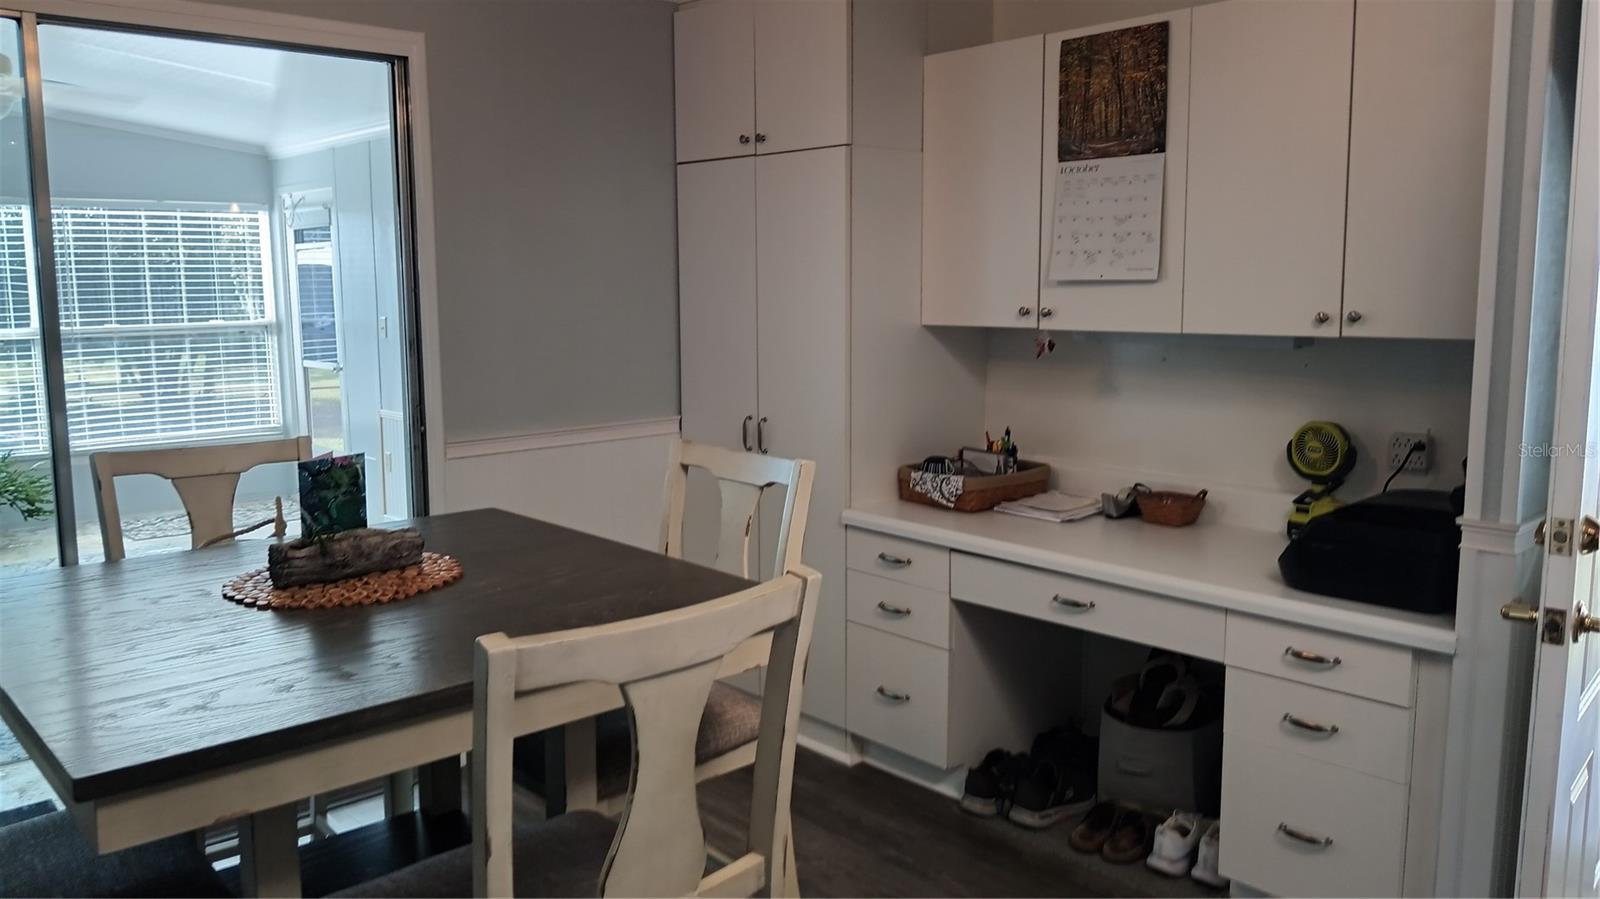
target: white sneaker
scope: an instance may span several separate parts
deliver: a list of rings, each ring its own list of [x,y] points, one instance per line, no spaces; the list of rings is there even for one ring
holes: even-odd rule
[[[1212,821],[1206,825],[1199,844],[1197,861],[1189,874],[1194,880],[1214,888],[1226,888],[1229,884],[1229,880],[1218,873],[1220,822]]]
[[[1158,826],[1154,835],[1152,850],[1146,862],[1149,868],[1172,877],[1179,877],[1190,871],[1190,860],[1200,839],[1201,819],[1197,813],[1175,811],[1164,823]]]

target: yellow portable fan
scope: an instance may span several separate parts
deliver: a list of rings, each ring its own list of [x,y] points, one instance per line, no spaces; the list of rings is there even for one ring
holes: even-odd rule
[[[1312,486],[1296,497],[1287,522],[1287,533],[1292,538],[1311,520],[1339,508],[1343,503],[1331,495],[1343,482],[1355,465],[1357,453],[1349,434],[1340,424],[1326,421],[1311,421],[1301,426],[1286,444],[1286,455],[1290,466],[1299,475],[1311,481]]]

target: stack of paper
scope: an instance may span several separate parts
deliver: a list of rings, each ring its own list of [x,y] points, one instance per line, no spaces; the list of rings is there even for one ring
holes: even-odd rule
[[[1093,499],[1054,491],[1050,491],[1019,500],[1000,503],[994,511],[1060,523],[1086,518],[1101,513],[1101,500]]]

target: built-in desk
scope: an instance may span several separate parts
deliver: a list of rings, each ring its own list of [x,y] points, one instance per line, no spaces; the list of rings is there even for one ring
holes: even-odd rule
[[[1453,618],[1397,611],[1293,590],[1283,583],[1275,565],[1284,536],[1206,521],[1178,529],[1100,517],[1061,525],[993,513],[961,514],[907,502],[848,509],[847,639],[848,727],[853,736],[946,770],[974,763],[993,745],[1024,749],[1033,733],[1059,720],[1062,694],[1079,674],[1049,624],[1225,663],[1221,872],[1265,892],[1290,895],[1425,895],[1433,891],[1449,667],[1456,641]]]

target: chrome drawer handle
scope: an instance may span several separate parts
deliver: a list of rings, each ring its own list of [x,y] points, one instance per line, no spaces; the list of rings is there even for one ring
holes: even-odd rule
[[[904,557],[892,555],[886,552],[880,552],[877,556],[878,560],[883,563],[898,568],[904,568],[912,565],[912,560]]]
[[[1327,848],[1332,846],[1334,841],[1331,837],[1314,835],[1297,829],[1284,822],[1280,822],[1277,827],[1277,832],[1294,840],[1319,848]]]
[[[876,688],[876,693],[882,698],[894,703],[901,704],[908,702],[911,697],[906,693],[890,690],[884,686],[880,685]]]
[[[1296,660],[1309,664],[1328,668],[1332,668],[1342,664],[1342,659],[1336,656],[1330,657],[1306,650],[1298,649],[1289,645],[1284,651],[1284,657]]]
[[[1071,598],[1057,594],[1052,597],[1053,603],[1067,609],[1078,612],[1085,612],[1093,609],[1097,606],[1094,601],[1084,601]]]
[[[1336,725],[1326,725],[1306,720],[1287,712],[1281,717],[1281,722],[1303,731],[1319,735],[1330,736],[1339,733],[1340,728]]]
[[[901,617],[909,616],[913,612],[910,608],[894,605],[884,601],[877,602],[877,608],[885,613]]]

